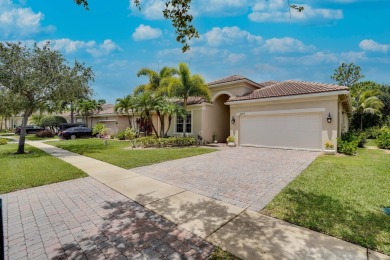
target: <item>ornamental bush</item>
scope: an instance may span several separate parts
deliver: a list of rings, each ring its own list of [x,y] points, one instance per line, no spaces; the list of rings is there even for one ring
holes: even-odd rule
[[[50,130],[42,130],[44,131],[40,131],[36,133],[36,136],[42,138],[51,138],[55,136],[54,132]]]
[[[376,126],[368,128],[365,130],[366,138],[371,139],[376,139],[379,135],[381,132],[381,128],[379,126]]]
[[[124,132],[125,138],[128,140],[132,140],[136,138],[137,136],[137,134],[135,130],[131,128],[127,127]]]
[[[3,138],[1,138],[0,141],[0,145],[4,145],[8,143],[8,140]]]
[[[379,148],[384,149],[390,149],[390,128],[388,127],[383,127],[380,131],[380,133],[377,138],[377,144]]]
[[[49,116],[44,116],[40,121],[40,126],[44,127],[48,127],[52,129],[58,128],[61,125],[59,124],[67,123],[66,119],[64,117],[60,116],[56,116],[48,115]]]
[[[338,138],[338,152],[341,153],[348,155],[355,155],[359,144],[361,142],[361,138],[360,135],[356,135],[355,133],[351,132],[346,132],[341,135],[341,138]]]
[[[121,140],[125,140],[126,138],[125,132],[123,130],[122,132],[118,132],[116,136],[117,139]]]
[[[195,137],[174,137],[164,138],[146,137],[136,138],[136,146],[138,146],[146,148],[152,148],[175,147],[179,147],[190,146],[195,145],[196,142]]]

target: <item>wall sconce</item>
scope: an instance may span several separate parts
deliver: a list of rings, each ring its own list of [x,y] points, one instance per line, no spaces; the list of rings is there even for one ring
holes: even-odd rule
[[[235,120],[234,116],[232,116],[231,123],[231,124],[235,124]]]
[[[332,118],[330,112],[327,118],[327,122],[330,123],[332,122]]]

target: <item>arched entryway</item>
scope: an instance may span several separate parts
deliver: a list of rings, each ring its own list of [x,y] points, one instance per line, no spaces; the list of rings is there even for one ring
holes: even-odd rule
[[[215,132],[217,139],[218,142],[226,142],[226,138],[230,135],[230,106],[226,105],[225,104],[229,98],[230,96],[226,94],[222,94],[214,98],[213,104],[214,102],[215,120]]]

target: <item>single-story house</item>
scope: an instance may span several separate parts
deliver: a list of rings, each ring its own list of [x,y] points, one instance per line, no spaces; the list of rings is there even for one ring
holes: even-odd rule
[[[300,149],[318,151],[324,150],[325,141],[331,141],[337,148],[337,138],[349,129],[349,120],[352,108],[349,92],[347,87],[330,84],[296,81],[291,80],[282,82],[268,81],[270,82],[257,83],[245,77],[235,75],[208,83],[212,96],[211,103],[199,98],[190,98],[188,108],[188,116],[186,122],[180,118],[175,118],[173,125],[168,134],[173,136],[182,134],[184,126],[190,135],[201,136],[204,141],[211,142],[214,134],[216,135],[218,142],[226,142],[226,138],[230,135],[235,137],[236,145],[247,146],[266,147],[292,149]]]

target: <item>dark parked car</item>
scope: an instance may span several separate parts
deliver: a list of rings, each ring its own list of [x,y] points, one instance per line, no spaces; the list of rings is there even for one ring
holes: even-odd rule
[[[73,127],[87,127],[87,125],[83,123],[63,123],[59,125],[59,131],[61,132]]]
[[[45,128],[35,125],[26,125],[26,134],[31,134],[39,132],[45,130]],[[15,132],[16,134],[20,134],[21,130],[21,126],[19,126],[15,128]]]
[[[59,133],[59,137],[63,138],[64,139],[74,139],[82,137],[91,137],[93,136],[91,128],[83,127],[71,127],[73,128],[66,129],[66,130]]]

